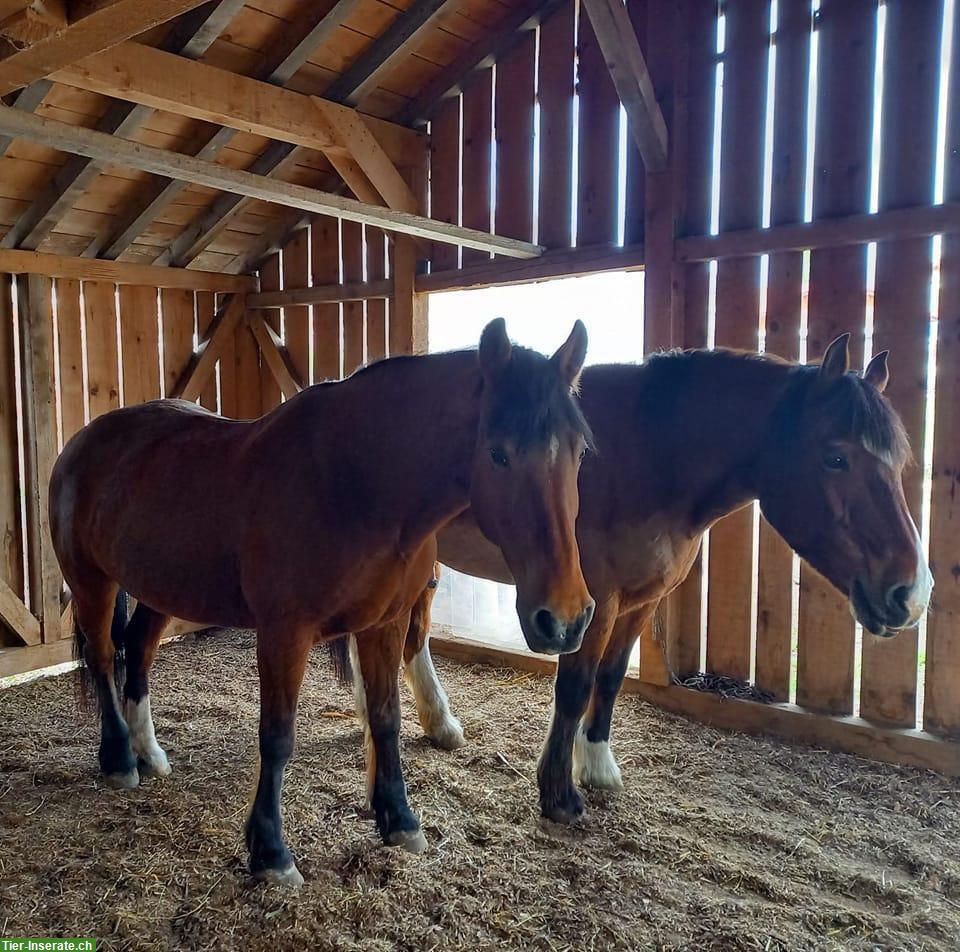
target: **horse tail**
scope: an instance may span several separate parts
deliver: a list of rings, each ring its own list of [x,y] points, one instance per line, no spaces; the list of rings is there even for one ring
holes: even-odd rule
[[[93,708],[98,697],[91,671],[85,662],[85,648],[87,640],[74,611],[73,616],[73,658],[78,664],[75,673],[76,692],[80,708],[88,712]],[[127,593],[119,589],[115,599],[111,627],[111,637],[114,647],[114,679],[118,693],[122,691],[126,673],[125,656],[125,637],[128,618]]]
[[[354,679],[354,673],[349,650],[349,638],[345,636],[331,641],[327,645],[335,676],[340,683],[346,685],[352,684]]]

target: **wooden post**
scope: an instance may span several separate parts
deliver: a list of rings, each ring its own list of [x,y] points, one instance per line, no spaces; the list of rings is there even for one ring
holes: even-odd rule
[[[396,235],[393,245],[392,272],[394,280],[394,292],[391,301],[389,320],[389,355],[426,353],[428,348],[428,300],[426,294],[416,292],[415,285],[417,262],[417,252],[414,242],[405,236]]]
[[[40,621],[42,641],[51,642],[61,639],[60,606],[62,578],[50,537],[48,494],[51,472],[56,456],[56,425],[54,413],[52,295],[51,278],[31,275],[17,277],[17,300],[23,373],[24,396],[29,572],[31,610]]]

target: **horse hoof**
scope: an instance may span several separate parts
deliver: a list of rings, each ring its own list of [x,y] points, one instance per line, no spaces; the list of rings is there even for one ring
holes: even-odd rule
[[[107,786],[116,789],[128,789],[133,788],[139,785],[140,779],[138,768],[135,768],[127,772],[121,773],[104,774],[103,779]]]
[[[147,758],[138,758],[138,767],[141,777],[163,778],[168,776],[173,772],[166,754],[160,749],[154,752]]]
[[[386,845],[390,847],[400,847],[408,852],[416,854],[422,853],[427,848],[427,841],[421,829],[415,830],[400,830],[389,833],[386,839]]]
[[[452,718],[439,725],[428,734],[428,739],[437,747],[444,750],[451,751],[461,748],[466,745],[466,740],[461,726],[457,720]]]
[[[562,806],[556,806],[548,808],[543,808],[542,811],[543,818],[554,823],[565,826],[576,826],[582,823],[586,817],[586,811],[582,808],[576,809],[572,809]]]
[[[259,881],[289,889],[300,889],[304,884],[304,879],[294,863],[285,869],[265,869],[255,872],[255,878]]]

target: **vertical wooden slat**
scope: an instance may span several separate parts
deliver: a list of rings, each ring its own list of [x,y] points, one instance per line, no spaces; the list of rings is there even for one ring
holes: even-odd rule
[[[532,239],[533,185],[533,128],[536,37],[533,31],[527,31],[517,45],[497,62],[495,128],[497,159],[495,230],[501,235],[528,240]]]
[[[91,419],[119,407],[119,376],[118,367],[115,286],[104,282],[84,282],[83,291],[85,317],[89,407]]]
[[[939,52],[942,17],[941,4],[899,1],[887,4],[887,38],[885,43],[883,125],[885,144],[881,163],[880,210],[928,203],[932,193],[936,131]],[[922,457],[926,400],[926,370],[930,309],[931,241],[928,237],[879,243],[877,250],[877,275],[874,322],[874,350],[891,350],[892,366],[888,395],[901,416],[918,457]],[[887,640],[864,636],[861,693],[861,716],[899,726],[914,726],[916,720],[918,635],[914,628]],[[915,522],[920,525],[923,479],[922,467],[916,466],[904,472],[904,492]]]
[[[367,348],[367,361],[372,362],[387,356],[386,299],[370,299],[366,302]],[[372,281],[382,280],[386,276],[385,247],[386,236],[382,230],[371,226],[365,226],[365,237],[367,256],[367,280]]]
[[[646,196],[646,169],[633,137],[627,135],[626,160],[624,242],[627,246],[642,243],[644,239]],[[652,71],[650,64],[657,54],[654,48],[649,48],[647,43],[649,6],[648,0],[627,0],[627,11],[642,50]],[[663,92],[655,82],[655,90],[662,105]],[[656,37],[656,28],[654,23],[651,35]],[[686,23],[684,32],[688,34],[690,25]],[[669,125],[677,126],[675,121]]]
[[[577,246],[612,244],[617,238],[617,169],[619,154],[619,100],[588,17],[581,10],[578,41],[579,65],[577,83],[579,98],[578,193]]]
[[[158,343],[157,288],[124,285],[119,288],[120,309],[121,351],[123,370],[123,403],[127,406],[159,398],[160,394],[160,375]],[[173,387],[168,375],[166,379],[167,392]]]
[[[726,17],[726,45],[721,140],[720,231],[758,227],[761,223],[763,134],[768,38],[768,0],[744,0],[728,7]],[[707,670],[742,679],[750,677],[753,510],[749,505],[717,522],[710,534]],[[759,259],[749,258],[720,261],[717,275],[715,344],[755,351],[758,345],[759,309]]]
[[[12,300],[12,277],[3,274],[0,278],[0,578],[23,600],[25,590],[23,564],[23,551],[24,541],[21,520],[21,485],[19,464],[15,358],[14,314]]]
[[[867,212],[870,166],[871,109],[876,31],[876,0],[823,0],[818,20],[819,42],[819,68],[814,191],[814,218]],[[848,714],[852,711],[855,631],[847,600],[806,563],[801,563],[798,629],[797,703],[824,713]],[[832,340],[840,333],[851,331],[851,359],[855,367],[862,364],[862,327],[865,310],[865,247],[857,246],[812,251],[810,263],[807,359],[818,360]]]
[[[458,224],[459,218],[460,163],[460,97],[453,97],[440,107],[431,122],[430,154],[431,158],[430,179],[431,217],[439,221]],[[432,269],[436,271],[456,268],[458,263],[458,247],[447,243],[433,242],[431,255]]]
[[[362,301],[344,302],[343,309],[343,354],[344,376],[349,376],[354,370],[363,365],[365,359],[364,346],[364,305]],[[342,221],[341,226],[343,280],[347,284],[363,281],[363,255],[362,226],[354,222]]]
[[[310,335],[309,331],[310,309],[304,305],[284,308],[285,346],[302,385],[309,385],[309,365]],[[283,256],[283,282],[285,288],[301,288],[309,285],[309,231],[305,228],[298,231],[284,249]]]
[[[83,340],[81,326],[82,322],[79,281],[58,278],[56,284],[60,378],[60,397],[59,404],[64,444],[84,426],[86,398],[83,385]]]
[[[259,359],[260,385],[260,404],[262,412],[267,412],[280,404],[281,400],[281,393],[279,385],[265,360]],[[260,274],[260,281],[261,289],[265,291],[281,290],[280,265],[280,254],[276,253],[266,260],[261,267]],[[279,334],[281,325],[280,310],[271,309],[263,312],[263,319]]]
[[[338,379],[341,375],[340,304],[318,304],[313,306],[314,334],[314,378],[316,382]],[[318,219],[312,223],[311,249],[312,277],[314,285],[333,284],[340,280],[340,263],[339,228],[338,221],[331,219]]]
[[[772,164],[771,224],[776,225],[803,221],[804,167],[807,112],[806,94],[811,42],[811,14],[807,5],[787,4],[780,8],[776,37],[776,72]],[[779,701],[788,701],[790,685],[793,584],[793,553],[789,546],[762,517],[759,530],[758,575],[758,603],[755,677],[757,685]],[[772,255],[769,260],[765,326],[765,351],[792,360],[799,358],[803,253],[791,252]]]
[[[575,13],[574,3],[570,0],[560,7],[541,25],[538,88],[540,108],[540,136],[539,225],[538,241],[549,248],[569,247],[571,243],[571,209],[572,175]]]
[[[960,537],[960,234],[943,236],[942,245],[936,392],[932,465],[930,532],[930,567],[935,580],[931,610],[927,619],[925,686],[923,720],[925,729],[960,738],[960,637],[960,551],[956,542]],[[947,119],[945,197],[948,202],[960,199],[960,20],[955,11],[953,26],[953,54],[949,93],[949,113]]]
[[[164,387],[166,393],[172,392],[183,373],[193,354],[193,337],[195,316],[194,307],[194,292],[186,289],[162,289],[160,301],[163,338]]]
[[[491,139],[493,108],[492,69],[486,71],[469,85],[463,96],[463,142],[462,175],[463,179],[462,210],[463,226],[485,231],[491,231]],[[464,264],[489,259],[489,254],[478,250],[463,248],[462,259]]]
[[[60,598],[63,582],[50,535],[48,500],[48,488],[56,454],[56,426],[54,412],[52,280],[46,277],[31,275],[17,277],[18,321],[19,325],[24,398],[27,519],[31,611],[41,622],[41,634],[44,642],[53,642],[61,638]]]
[[[715,3],[710,0],[692,0],[687,5],[687,20],[689,24],[687,80],[686,155],[681,157],[685,199],[679,210],[680,234],[704,234],[710,231],[712,153],[717,20]],[[677,629],[673,637],[675,673],[683,675],[698,671],[701,665],[700,650],[703,598],[703,555],[698,554],[686,577],[670,596],[669,623]],[[686,348],[701,348],[706,345],[709,284],[709,264],[698,263],[686,267],[683,287],[681,345]],[[651,320],[651,303],[648,299],[645,305],[646,319]],[[645,335],[645,347],[649,350],[653,343],[652,335]],[[660,12],[652,6],[649,14],[652,19]],[[659,189],[647,189],[653,199]]]
[[[197,291],[196,296],[197,324],[198,341],[203,341],[216,312],[217,302],[215,293],[207,291]],[[204,385],[200,395],[200,404],[207,409],[214,411],[218,411],[218,395],[216,371],[213,371]]]

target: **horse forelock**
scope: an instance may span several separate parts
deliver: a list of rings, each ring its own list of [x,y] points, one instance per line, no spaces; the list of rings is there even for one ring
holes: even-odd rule
[[[592,433],[577,401],[549,358],[527,348],[513,346],[509,364],[493,387],[484,422],[484,429],[488,435],[509,439],[520,450],[549,445],[558,435],[571,432],[581,435],[589,447],[593,444]]]

